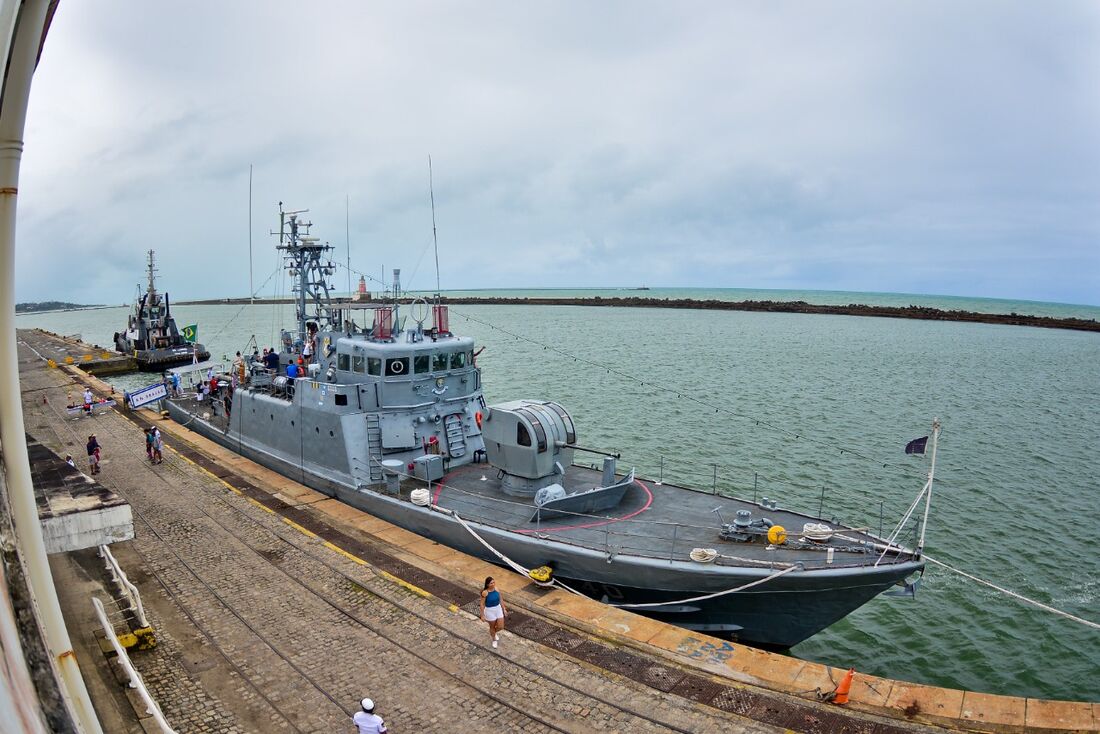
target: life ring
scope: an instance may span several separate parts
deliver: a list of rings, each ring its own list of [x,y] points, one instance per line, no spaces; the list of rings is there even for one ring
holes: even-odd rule
[[[482,425],[483,416],[481,411],[475,411],[475,421],[478,429],[481,429]]]

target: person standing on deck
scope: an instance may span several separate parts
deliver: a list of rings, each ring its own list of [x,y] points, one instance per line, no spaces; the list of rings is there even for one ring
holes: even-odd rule
[[[94,398],[92,391],[88,388],[86,388],[83,395],[83,407],[85,414],[91,414],[92,405]]]
[[[481,618],[488,623],[490,636],[493,648],[498,648],[499,634],[504,628],[504,622],[507,612],[501,594],[496,588],[495,580],[491,577],[486,577],[484,588],[481,593],[480,606]]]
[[[153,428],[151,426],[145,430],[145,439],[147,456],[152,463],[153,459]]]
[[[234,386],[244,383],[245,377],[244,359],[238,350],[232,364],[232,377]]]

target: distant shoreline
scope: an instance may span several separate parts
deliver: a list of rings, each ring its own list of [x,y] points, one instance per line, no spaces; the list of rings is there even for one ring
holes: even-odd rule
[[[15,311],[16,315],[50,313],[91,310],[110,308],[115,307],[110,305],[92,304],[87,305],[58,302],[40,302],[38,303],[20,303],[16,304]]]
[[[638,296],[622,297],[444,297],[440,299],[445,304],[464,305],[521,305],[661,308],[839,315],[980,323],[1100,332],[1100,321],[1073,317],[1064,318],[1016,314],[997,314],[959,310],[949,310],[913,305],[902,307],[868,305],[864,304],[832,305],[813,304],[803,301],[737,301],[651,298]],[[224,298],[179,302],[175,305],[238,305],[250,303],[248,298]],[[295,304],[295,299],[281,298],[277,299],[256,299],[256,304]],[[334,299],[334,303],[347,303],[347,299]]]

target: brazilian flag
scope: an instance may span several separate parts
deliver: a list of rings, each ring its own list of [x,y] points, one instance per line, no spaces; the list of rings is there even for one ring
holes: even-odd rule
[[[182,327],[182,335],[187,343],[195,343],[197,339],[197,332],[198,326],[195,324]]]

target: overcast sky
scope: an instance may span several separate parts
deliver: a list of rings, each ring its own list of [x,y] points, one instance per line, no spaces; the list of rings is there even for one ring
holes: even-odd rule
[[[432,155],[442,286],[448,288],[627,286],[792,288],[956,294],[1100,304],[1100,4],[983,2],[497,2],[206,2],[170,3],[61,1],[32,88],[20,187],[16,299],[121,303],[133,297],[147,248],[156,249],[164,286],[175,299],[248,295],[250,164],[254,166],[251,227],[256,289],[274,272],[277,204],[309,209],[315,234],[337,246],[337,260],[345,260],[345,200],[349,204],[352,267],[374,274],[400,266],[408,288],[435,288],[427,156]]]

